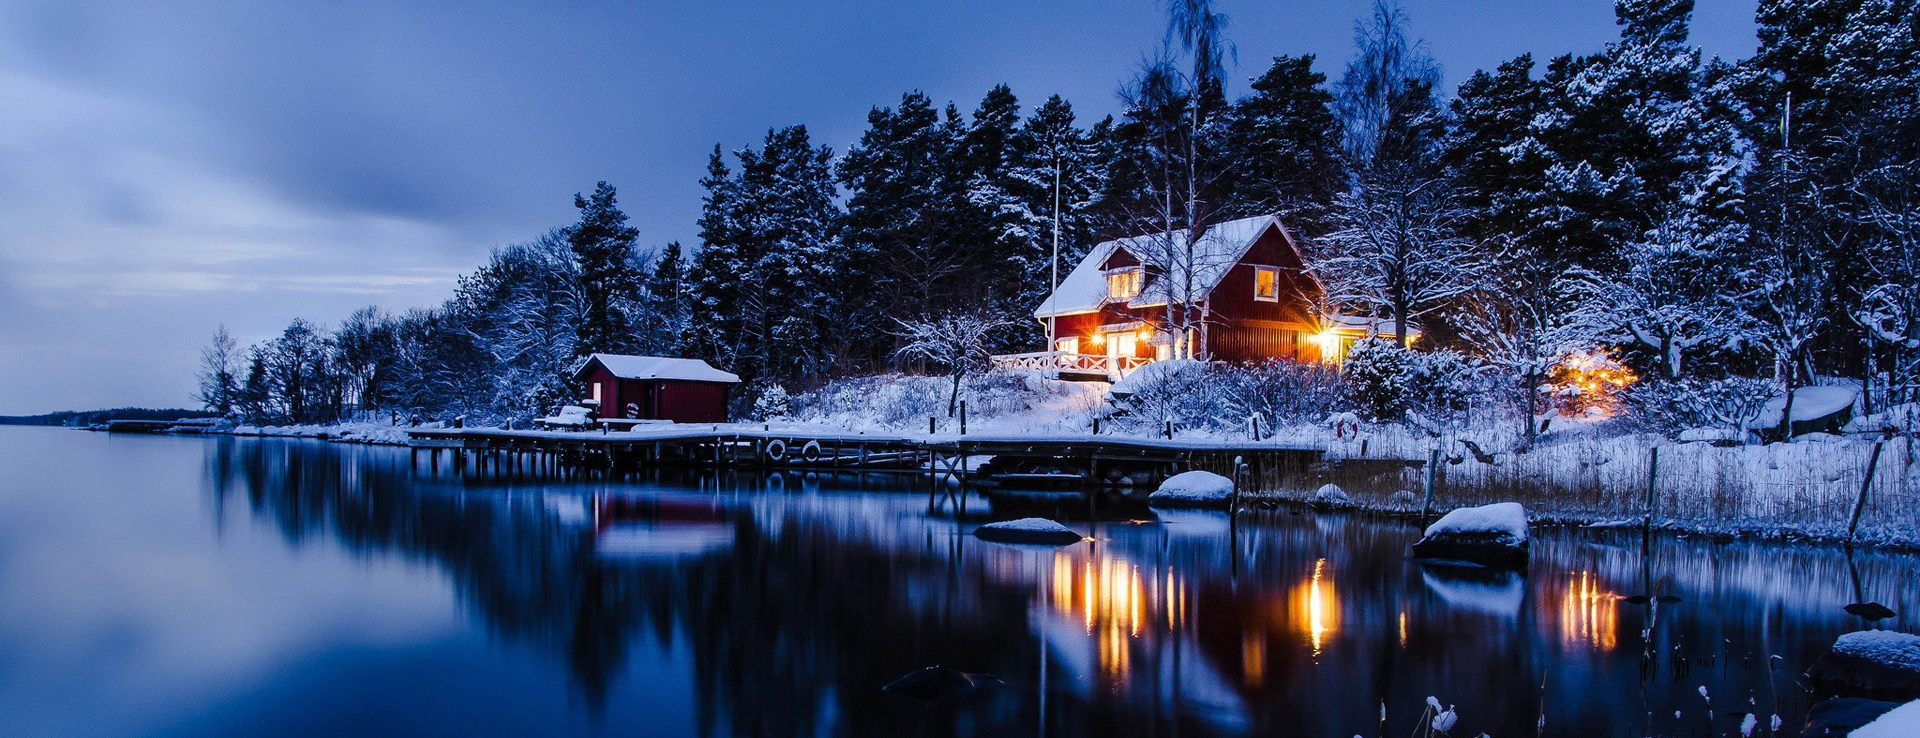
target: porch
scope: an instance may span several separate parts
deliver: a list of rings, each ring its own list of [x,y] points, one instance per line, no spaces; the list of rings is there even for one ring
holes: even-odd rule
[[[991,365],[996,369],[1037,371],[1051,378],[1073,381],[1118,381],[1134,370],[1153,360],[1152,358],[1058,351],[1043,351],[1015,354],[990,356]]]

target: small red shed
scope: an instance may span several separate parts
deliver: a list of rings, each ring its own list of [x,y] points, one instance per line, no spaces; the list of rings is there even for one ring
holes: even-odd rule
[[[584,386],[584,399],[597,401],[600,417],[611,419],[659,419],[682,423],[723,422],[727,420],[728,393],[731,385],[740,383],[737,375],[716,369],[701,360],[679,358],[595,353],[585,358],[574,368],[573,378]]]

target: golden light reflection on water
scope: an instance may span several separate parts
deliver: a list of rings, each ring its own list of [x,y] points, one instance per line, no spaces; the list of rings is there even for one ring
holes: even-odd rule
[[[1140,636],[1144,625],[1163,616],[1167,627],[1171,629],[1184,622],[1187,602],[1185,582],[1170,570],[1160,577],[1122,559],[1102,554],[1094,558],[1078,558],[1060,551],[1053,556],[1048,606],[1055,612],[1080,622],[1088,635],[1094,638],[1099,671],[1105,675],[1125,677],[1130,665],[1130,641]]]
[[[1560,630],[1563,642],[1569,645],[1589,645],[1600,650],[1611,650],[1616,646],[1617,614],[1617,595],[1603,588],[1597,576],[1590,572],[1580,572],[1570,580],[1560,604]]]
[[[1331,579],[1326,559],[1317,559],[1310,577],[1296,589],[1293,597],[1299,617],[1297,622],[1306,635],[1315,658],[1319,657],[1328,638],[1339,629],[1339,603]]]

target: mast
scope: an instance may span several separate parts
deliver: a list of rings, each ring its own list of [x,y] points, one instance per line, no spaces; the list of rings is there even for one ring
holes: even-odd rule
[[[1053,192],[1052,221],[1053,219],[1052,246],[1050,260],[1050,274],[1051,288],[1049,301],[1053,303],[1048,316],[1048,341],[1046,349],[1049,352],[1057,351],[1057,337],[1058,263],[1060,232],[1060,196],[1061,168],[1059,144],[1056,140],[1054,148],[1054,162],[1055,174]],[[1059,362],[1056,356],[1056,369]]]

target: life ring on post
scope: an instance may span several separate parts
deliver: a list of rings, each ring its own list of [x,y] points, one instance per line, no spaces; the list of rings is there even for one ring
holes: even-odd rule
[[[784,461],[785,456],[787,449],[784,441],[776,438],[768,441],[763,448],[763,454],[767,461],[777,463]]]
[[[809,440],[803,447],[801,451],[801,458],[808,463],[813,463],[818,462],[821,457],[821,448],[817,440]]]
[[[1337,440],[1352,440],[1357,439],[1360,429],[1358,419],[1349,414],[1336,420],[1334,429]]]

